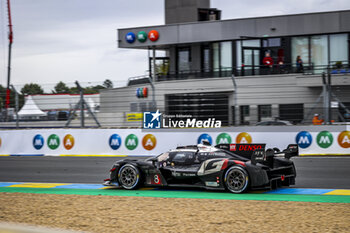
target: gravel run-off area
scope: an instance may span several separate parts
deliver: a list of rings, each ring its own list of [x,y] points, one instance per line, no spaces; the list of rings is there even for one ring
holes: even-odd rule
[[[350,232],[350,204],[336,203],[261,201],[245,200],[217,200],[143,197],[95,196],[46,194],[14,193],[0,193],[0,222],[22,223],[88,232],[215,232]]]

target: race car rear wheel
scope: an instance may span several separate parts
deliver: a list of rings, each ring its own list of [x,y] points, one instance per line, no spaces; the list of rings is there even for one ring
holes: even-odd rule
[[[247,171],[243,168],[239,166],[232,166],[226,171],[224,179],[225,185],[228,191],[232,192],[233,193],[241,193],[245,192],[248,188],[249,181],[249,177]]]
[[[118,179],[121,186],[126,189],[136,189],[140,182],[140,173],[138,168],[133,165],[129,164],[126,164],[120,168],[118,175]]]

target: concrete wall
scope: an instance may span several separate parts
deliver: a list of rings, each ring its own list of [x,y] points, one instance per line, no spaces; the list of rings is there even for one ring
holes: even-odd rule
[[[155,156],[181,145],[192,145],[197,144],[201,134],[207,133],[212,139],[214,145],[220,133],[227,133],[232,140],[232,143],[242,143],[242,138],[251,143],[266,143],[266,148],[271,148],[276,147],[282,149],[286,148],[288,144],[299,143],[299,154],[304,155],[350,155],[349,145],[348,141],[350,136],[350,126],[343,125],[341,126],[333,125],[331,126],[304,126],[248,127],[199,128],[187,129],[156,129],[152,130],[136,129],[42,129],[16,130],[0,130],[0,138],[3,143],[0,149],[0,156],[7,156],[31,155],[54,156],[81,155],[104,156],[118,155],[143,156]],[[317,135],[323,131],[328,131],[333,139],[328,148],[322,147],[323,142],[317,140]],[[125,144],[128,135],[133,134],[138,138],[138,143],[134,149],[127,148]],[[150,145],[153,147],[146,147],[143,139],[148,138],[147,134],[151,134],[157,143]],[[118,144],[111,145],[111,136],[119,135],[120,140]],[[50,140],[47,139],[53,134],[57,136]],[[335,140],[340,137],[344,140]],[[68,140],[63,140],[69,135]],[[36,140],[39,136],[42,140]],[[56,146],[54,149],[52,145]]]
[[[318,81],[322,77],[319,75],[311,76],[307,76],[296,74],[287,74],[287,75],[253,76],[236,77],[237,87],[237,95],[238,105],[250,105],[250,123],[253,124],[258,121],[258,105],[263,105],[272,104],[272,117],[278,117],[278,104],[304,104],[304,109],[309,109],[314,106],[315,103],[322,91],[322,87],[318,85]],[[157,106],[160,111],[165,111],[165,94],[189,93],[212,92],[222,92],[231,93],[229,96],[229,105],[234,106],[233,92],[235,91],[233,86],[231,77],[224,77],[220,78],[193,79],[177,81],[169,81],[157,82],[155,85]],[[137,85],[133,86],[111,89],[101,90],[101,105],[100,114],[113,113],[121,117],[130,112],[130,103],[148,102],[152,101],[152,88],[148,85]],[[342,102],[350,102],[350,75],[343,75],[340,79],[347,80],[343,85],[337,85],[333,86],[333,91]],[[135,94],[137,88],[147,86],[149,90],[149,97],[145,99],[138,99]],[[124,126],[139,126],[139,123],[128,123]],[[322,99],[317,107],[322,108]],[[232,119],[231,112],[229,118]],[[308,112],[305,110],[304,115]]]
[[[198,8],[209,8],[210,6],[210,0],[165,0],[165,24],[183,23],[188,22],[196,22],[198,19]]]

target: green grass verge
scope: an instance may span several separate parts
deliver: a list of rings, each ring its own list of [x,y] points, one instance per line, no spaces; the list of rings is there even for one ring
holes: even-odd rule
[[[205,199],[241,200],[275,201],[287,201],[310,202],[339,203],[350,203],[350,196],[322,195],[300,195],[278,194],[258,194],[254,193],[240,194],[235,194],[220,192],[196,191],[150,190],[133,190],[111,189],[71,189],[49,188],[22,188],[0,187],[0,192],[17,193],[28,193],[51,194],[81,195],[93,195],[110,196],[147,197],[170,198],[182,198]]]

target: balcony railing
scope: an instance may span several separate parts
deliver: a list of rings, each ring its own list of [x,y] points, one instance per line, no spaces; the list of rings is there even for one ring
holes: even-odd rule
[[[324,65],[304,64],[303,67],[296,67],[295,64],[276,64],[272,66],[265,66],[261,65],[257,66],[246,65],[238,67],[224,67],[216,69],[189,70],[184,71],[170,72],[166,74],[157,74],[156,82],[157,81],[184,80],[185,79],[208,78],[223,77],[228,77],[233,74],[236,76],[243,76],[266,75],[296,74],[308,75],[326,73],[329,71],[332,74],[350,74],[350,68],[348,64],[336,65],[337,64],[328,65]]]

